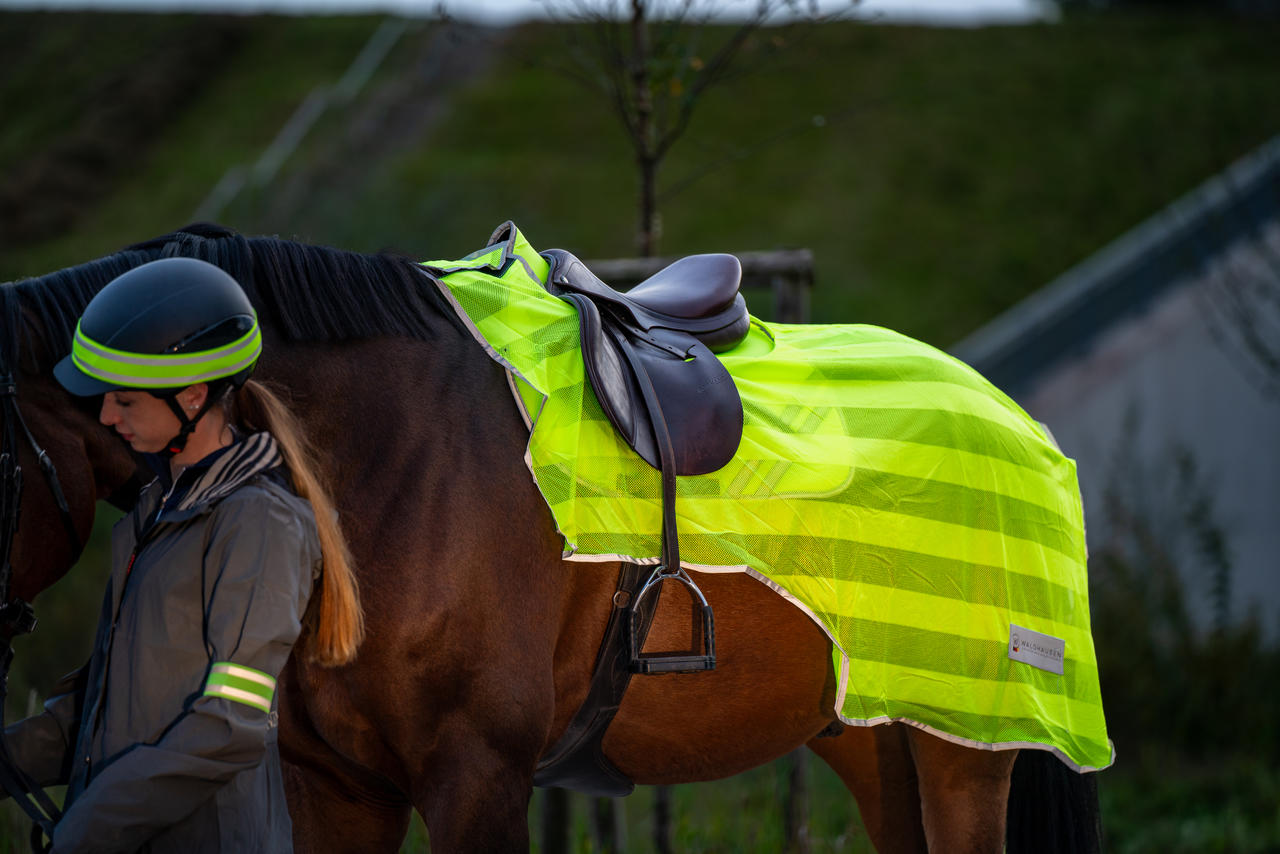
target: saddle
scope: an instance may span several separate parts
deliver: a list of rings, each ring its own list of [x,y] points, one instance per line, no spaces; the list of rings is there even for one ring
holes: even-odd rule
[[[743,341],[751,323],[740,292],[741,265],[733,255],[719,254],[690,256],[674,263],[623,294],[609,287],[568,251],[552,250],[542,253],[551,265],[546,288],[577,308],[585,372],[608,419],[636,453],[661,472],[663,488],[662,545],[661,564],[652,570],[632,563],[622,566],[608,624],[598,654],[587,697],[560,739],[541,759],[533,777],[537,785],[569,787],[603,796],[627,795],[635,786],[603,755],[602,740],[633,674],[697,672],[715,669],[714,616],[703,594],[681,566],[675,512],[676,476],[712,473],[732,460],[740,444],[743,426],[743,404],[731,377],[715,355]],[[702,651],[642,653],[663,581],[676,580],[688,590],[702,629]]]
[[[654,467],[664,471],[660,434],[664,428],[670,436],[675,475],[697,475],[716,471],[732,459],[742,438],[743,416],[741,400],[728,372],[713,354],[733,348],[745,338],[751,323],[740,291],[741,267],[737,258],[727,254],[696,255],[681,259],[622,294],[601,281],[578,259],[562,249],[542,253],[551,263],[548,291],[574,304],[579,314],[582,352],[588,378],[607,417],[636,453]]]

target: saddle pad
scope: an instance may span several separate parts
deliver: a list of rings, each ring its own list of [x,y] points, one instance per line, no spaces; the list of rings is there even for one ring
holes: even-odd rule
[[[882,328],[863,325],[780,325],[754,321],[746,341],[719,357],[739,386],[745,412],[743,439],[736,458],[715,473],[678,479],[677,515],[682,559],[689,570],[749,572],[805,611],[831,637],[838,684],[836,714],[849,725],[904,721],[968,746],[1049,749],[1080,772],[1107,767],[1114,759],[1103,716],[1089,614],[1083,518],[1075,467],[1033,419],[965,364],[927,345]],[[504,366],[531,434],[525,460],[563,535],[566,559],[659,562],[662,478],[615,434],[585,380],[574,308],[543,290],[548,265],[517,231],[510,240],[457,261],[426,262],[445,295],[492,358]]]

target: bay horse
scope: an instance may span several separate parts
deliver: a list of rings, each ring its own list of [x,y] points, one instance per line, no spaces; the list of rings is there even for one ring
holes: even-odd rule
[[[523,459],[529,432],[512,403],[504,371],[479,348],[419,266],[393,254],[364,255],[199,224],[56,273],[5,285],[1,292],[5,363],[16,366],[16,398],[28,428],[55,465],[80,543],[87,539],[98,501],[113,495],[135,474],[139,461],[51,378],[51,365],[67,351],[76,320],[93,293],[123,271],[159,257],[190,255],[218,264],[242,282],[259,311],[266,344],[257,376],[284,389],[321,452],[356,563],[368,632],[355,664],[330,670],[292,659],[281,677],[280,733],[298,852],[396,852],[417,809],[436,852],[500,852],[528,850],[527,815],[535,766],[581,705],[608,615],[618,567],[563,560],[561,537]],[[708,673],[635,678],[603,743],[607,758],[638,784],[668,784],[719,779],[764,764],[806,744],[834,769],[856,798],[870,839],[879,852],[1002,852],[1096,850],[1100,836],[1094,774],[1075,774],[1043,750],[974,750],[901,723],[834,728],[831,640],[807,616],[751,576],[701,573],[698,582],[716,610],[718,665]],[[76,559],[47,480],[35,475],[22,488],[10,595],[29,600],[63,576]],[[649,637],[656,648],[675,648],[688,637],[688,605],[663,599]],[[31,448],[20,442],[19,463],[37,471]]]

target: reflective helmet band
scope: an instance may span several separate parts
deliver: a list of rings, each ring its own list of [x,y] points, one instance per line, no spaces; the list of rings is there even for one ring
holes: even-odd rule
[[[276,680],[267,674],[252,668],[227,662],[215,662],[205,684],[203,695],[220,697],[254,707],[270,713],[272,700],[276,686]]]
[[[81,372],[95,379],[129,388],[176,388],[231,376],[253,365],[260,355],[262,348],[260,328],[255,319],[252,328],[242,337],[231,343],[206,351],[157,355],[134,353],[112,349],[94,341],[85,334],[78,323],[72,344],[72,362]]]

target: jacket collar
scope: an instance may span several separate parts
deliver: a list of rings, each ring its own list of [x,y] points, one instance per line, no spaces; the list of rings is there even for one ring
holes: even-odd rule
[[[274,437],[264,431],[248,435],[212,457],[208,464],[202,461],[182,471],[160,498],[162,508],[158,520],[175,521],[199,514],[255,476],[283,464],[283,459]],[[164,488],[158,480],[151,488]]]

